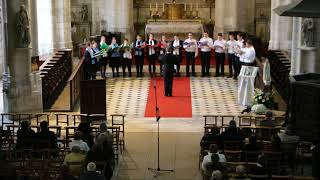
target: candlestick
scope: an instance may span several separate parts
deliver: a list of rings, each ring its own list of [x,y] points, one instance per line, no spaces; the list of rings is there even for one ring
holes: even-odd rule
[[[184,3],[184,11],[188,10],[187,9],[187,5],[188,4]]]

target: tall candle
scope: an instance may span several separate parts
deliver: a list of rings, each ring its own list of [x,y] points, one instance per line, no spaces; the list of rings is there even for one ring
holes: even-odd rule
[[[187,9],[187,4],[185,2],[184,7],[184,11],[188,10]]]
[[[197,11],[199,11],[199,4],[197,2],[196,7],[197,7]]]
[[[152,3],[150,3],[149,11],[150,10],[151,12],[152,7]]]
[[[158,5],[156,1],[156,12],[158,9]]]
[[[162,10],[164,13],[165,10],[165,6],[163,2]]]
[[[192,12],[192,2],[190,5],[190,9]]]

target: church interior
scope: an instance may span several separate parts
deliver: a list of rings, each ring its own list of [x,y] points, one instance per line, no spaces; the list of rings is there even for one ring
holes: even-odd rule
[[[306,0],[0,0],[0,180],[54,179],[105,180],[222,180],[252,179],[313,180],[319,179],[320,113],[320,1]]]

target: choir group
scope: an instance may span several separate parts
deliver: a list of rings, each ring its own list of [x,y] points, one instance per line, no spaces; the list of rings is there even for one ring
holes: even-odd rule
[[[255,61],[256,53],[251,41],[248,38],[245,42],[241,33],[235,34],[230,32],[228,41],[224,39],[222,33],[218,33],[217,39],[214,40],[208,36],[208,32],[206,30],[199,41],[193,38],[192,32],[188,33],[188,37],[185,41],[181,41],[178,35],[175,35],[173,41],[168,41],[164,35],[162,36],[160,41],[155,40],[153,34],[149,34],[148,39],[144,42],[139,34],[137,36],[135,42],[129,43],[128,39],[124,39],[123,43],[119,45],[115,37],[112,38],[110,46],[106,44],[106,36],[102,35],[99,44],[97,40],[94,40],[88,44],[85,52],[85,68],[86,79],[96,79],[96,71],[100,70],[102,79],[106,77],[105,75],[107,64],[112,68],[113,77],[119,77],[119,68],[122,67],[123,76],[126,77],[126,69],[128,69],[129,77],[133,76],[131,68],[133,63],[133,55],[135,62],[137,77],[142,77],[145,53],[148,61],[148,68],[150,76],[153,77],[156,75],[156,63],[160,63],[160,74],[162,74],[162,57],[166,54],[168,46],[173,48],[173,54],[178,57],[178,62],[175,66],[175,72],[176,76],[180,76],[180,65],[182,62],[182,51],[184,48],[186,61],[186,76],[195,76],[195,65],[196,57],[200,54],[201,64],[201,77],[210,76],[209,70],[210,72],[211,51],[214,50],[216,63],[216,72],[215,77],[224,76],[224,71],[225,59],[228,59],[229,73],[229,78],[237,79],[242,65],[253,66],[255,65]],[[190,72],[190,65],[191,67],[191,75]]]

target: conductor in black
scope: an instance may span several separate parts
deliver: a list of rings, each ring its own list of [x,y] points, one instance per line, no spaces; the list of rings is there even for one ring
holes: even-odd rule
[[[164,86],[165,96],[167,96],[171,97],[172,95],[173,80],[174,72],[174,65],[178,63],[178,60],[177,56],[173,55],[173,49],[170,45],[167,50],[167,54],[162,58],[164,79]]]

